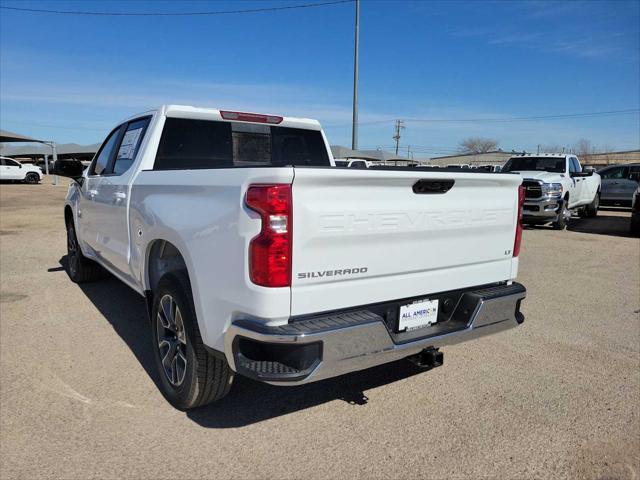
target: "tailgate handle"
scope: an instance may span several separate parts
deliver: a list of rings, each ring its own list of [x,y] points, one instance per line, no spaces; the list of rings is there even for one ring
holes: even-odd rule
[[[437,180],[428,179],[423,179],[416,182],[413,186],[413,192],[417,194],[443,194],[447,192],[451,189],[455,182],[453,179]]]

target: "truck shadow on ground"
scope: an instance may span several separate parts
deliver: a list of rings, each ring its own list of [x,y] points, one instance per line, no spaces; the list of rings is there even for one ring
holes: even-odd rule
[[[228,396],[214,404],[186,412],[187,417],[201,426],[209,428],[234,428],[248,425],[336,400],[341,400],[355,406],[367,405],[368,401],[365,391],[425,372],[404,359],[386,365],[307,385],[292,387],[276,387],[258,382],[236,375],[232,390]],[[113,327],[115,331],[127,345],[159,389],[159,379],[155,367],[146,310],[145,300],[113,276],[106,274],[105,278],[99,281],[79,285],[81,290]],[[66,254],[59,262],[61,266],[48,269],[53,272],[66,268],[67,260]]]
[[[625,216],[607,215],[605,211],[600,211],[596,218],[581,218],[573,215],[566,229],[573,232],[624,237],[633,237],[629,230],[630,224],[630,216]],[[543,225],[541,224],[524,224],[525,230],[553,230],[550,224]]]
[[[630,214],[623,216],[608,215],[603,211],[599,211],[597,216],[593,218],[573,218],[569,223],[567,229],[574,232],[583,233],[624,237],[634,237],[630,232]]]

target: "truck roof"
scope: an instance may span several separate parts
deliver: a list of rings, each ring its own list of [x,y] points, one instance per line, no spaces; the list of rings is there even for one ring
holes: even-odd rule
[[[170,117],[184,118],[206,120],[233,121],[252,122],[244,118],[236,120],[228,117],[223,119],[224,113],[236,113],[245,114],[250,113],[250,115],[274,118],[283,120],[273,124],[278,126],[314,130],[321,130],[321,125],[317,120],[305,118],[290,117],[281,115],[249,112],[243,112],[183,105],[166,104],[162,105],[155,109],[132,116],[129,120],[145,115],[157,113]],[[261,123],[256,120],[254,123]]]

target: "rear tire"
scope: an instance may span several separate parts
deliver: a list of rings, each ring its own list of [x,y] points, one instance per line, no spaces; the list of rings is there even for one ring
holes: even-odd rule
[[[592,218],[596,217],[598,212],[600,200],[600,195],[598,192],[591,203],[585,207],[585,213],[586,217]]]
[[[202,342],[194,307],[190,283],[185,272],[176,271],[165,274],[160,280],[154,294],[151,322],[151,330],[155,362],[160,379],[161,392],[176,409],[185,410],[205,405],[222,398],[229,393],[232,383],[234,374],[224,357],[218,357],[209,353]]]
[[[98,280],[104,276],[104,270],[96,263],[83,255],[78,242],[73,221],[69,221],[67,224],[67,272],[71,280],[76,283],[80,283]]]
[[[32,173],[27,173],[24,180],[26,184],[35,184],[39,183],[40,179],[39,175],[37,173],[31,172]]]

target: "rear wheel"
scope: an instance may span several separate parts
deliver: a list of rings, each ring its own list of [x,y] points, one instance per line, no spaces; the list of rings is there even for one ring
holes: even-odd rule
[[[564,230],[566,227],[571,216],[571,212],[568,206],[568,199],[563,199],[558,216],[556,220],[552,223],[552,227],[556,230]]]
[[[233,373],[224,357],[215,357],[207,351],[202,341],[197,322],[191,291],[190,283],[186,274],[182,272],[172,272],[164,275],[160,280],[154,295],[151,326],[154,355],[160,378],[161,391],[167,400],[175,407],[181,410],[185,410],[201,406],[222,398],[229,392],[233,379]]]
[[[598,212],[600,200],[600,195],[598,192],[591,203],[585,207],[585,214],[586,216],[591,218],[596,217]]]
[[[40,179],[39,175],[35,172],[31,172],[26,174],[25,179],[25,183],[30,184],[35,184],[39,183]]]
[[[67,272],[71,280],[76,283],[81,283],[96,280],[102,277],[104,273],[101,267],[96,263],[84,256],[79,246],[73,222],[69,221],[67,224]]]

